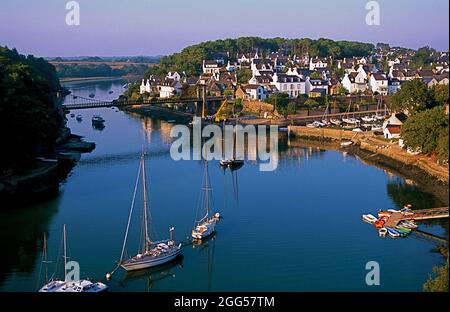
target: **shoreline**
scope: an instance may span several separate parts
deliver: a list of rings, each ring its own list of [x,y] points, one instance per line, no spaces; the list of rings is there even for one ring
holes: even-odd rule
[[[71,77],[59,78],[61,84],[65,83],[78,82],[85,82],[106,81],[110,81],[119,80],[130,79],[135,78],[140,76],[137,75],[133,75],[129,76],[119,76],[113,77],[115,76],[107,77]]]
[[[23,207],[32,204],[51,198],[59,192],[60,183],[65,180],[80,158],[82,153],[88,153],[95,149],[95,143],[82,141],[82,137],[72,134],[69,128],[65,128],[61,130],[61,135],[58,139],[55,148],[52,153],[36,158],[31,166],[0,179],[0,200],[3,204]],[[5,207],[5,209],[11,209],[14,207]]]

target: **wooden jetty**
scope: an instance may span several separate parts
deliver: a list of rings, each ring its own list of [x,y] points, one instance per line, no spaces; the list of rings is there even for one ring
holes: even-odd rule
[[[449,218],[449,207],[442,207],[440,208],[424,209],[412,211],[410,213],[406,214],[400,212],[396,212],[392,213],[386,222],[385,227],[395,228],[400,221],[407,220],[413,220],[417,221],[433,219],[444,218]]]

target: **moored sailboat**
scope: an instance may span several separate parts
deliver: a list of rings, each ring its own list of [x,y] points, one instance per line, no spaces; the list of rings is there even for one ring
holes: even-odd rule
[[[142,151],[140,163],[131,205],[129,216],[124,239],[119,265],[127,271],[130,271],[148,268],[164,264],[176,258],[181,252],[181,243],[176,246],[173,236],[174,227],[170,227],[170,237],[168,240],[160,241],[152,241],[149,232],[149,211],[145,160],[145,155]],[[136,198],[137,191],[140,179],[141,177],[143,202],[143,215],[142,219],[143,223],[142,245],[136,255],[124,260],[125,249],[127,242],[131,219]],[[109,273],[106,277],[110,277]]]
[[[56,279],[52,279],[43,286],[38,292],[103,292],[107,291],[109,287],[103,283],[99,282],[93,282],[89,280],[85,279],[72,281]],[[64,275],[66,275],[67,261],[67,233],[66,226],[64,223],[63,232],[64,256]],[[44,246],[45,250],[46,248],[46,240]],[[45,252],[45,260],[46,258],[46,251]]]
[[[211,204],[211,198],[210,193],[212,189],[209,184],[208,162],[205,158],[205,163],[204,182],[203,182],[201,203],[202,209],[201,213],[202,217],[200,220],[196,221],[193,229],[191,235],[193,239],[202,239],[207,237],[211,235],[215,232],[215,227],[217,222],[220,217],[220,213],[215,213],[212,217]]]

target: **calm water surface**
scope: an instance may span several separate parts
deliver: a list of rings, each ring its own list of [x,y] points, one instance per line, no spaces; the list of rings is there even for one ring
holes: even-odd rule
[[[399,208],[407,201],[424,208],[440,205],[437,199],[400,178],[337,151],[327,151],[314,148],[286,148],[282,150],[278,169],[273,172],[260,172],[257,163],[247,162],[243,168],[233,174],[221,170],[216,161],[209,164],[215,207],[224,217],[217,227],[217,235],[200,246],[186,246],[183,250],[184,257],[179,261],[155,270],[128,275],[119,269],[109,284],[112,291],[250,291],[420,291],[432,267],[443,262],[442,257],[434,251],[437,243],[413,236],[403,239],[379,238],[375,230],[361,221],[361,213],[375,213],[378,209]],[[153,238],[167,238],[169,225],[176,226],[175,238],[180,241],[186,240],[194,221],[203,171],[202,163],[197,161],[172,161],[169,154],[171,124],[110,109],[76,111],[84,117],[81,123],[69,117],[68,125],[74,133],[85,136],[86,140],[96,142],[97,147],[91,154],[85,154],[61,187],[59,196],[44,203],[18,210],[0,210],[0,232],[2,256],[0,260],[0,291],[34,291],[44,278],[41,264],[43,231],[47,232],[49,257],[55,261],[49,268],[52,272],[56,262],[61,263],[60,247],[62,226],[67,223],[70,259],[79,261],[83,277],[104,280],[105,273],[111,271],[119,257],[142,145],[146,144],[149,151],[147,163]],[[87,82],[66,84],[77,95],[86,97],[94,92],[97,99],[114,99],[121,93],[124,80],[109,82]],[[371,288],[365,284],[365,263],[373,260],[379,262],[381,269],[381,286]],[[138,247],[140,210],[133,219],[128,249],[129,254],[135,253]],[[421,229],[440,235],[447,235],[448,224],[435,223],[422,224]],[[106,119],[106,128],[101,131],[92,129],[90,118],[97,113]]]

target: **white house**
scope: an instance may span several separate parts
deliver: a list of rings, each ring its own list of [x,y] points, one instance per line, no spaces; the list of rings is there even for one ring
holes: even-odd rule
[[[248,84],[247,85],[243,85],[242,88],[245,93],[248,94],[251,99],[258,100],[265,100],[267,96],[267,93],[264,87],[260,85]]]
[[[149,79],[148,78],[146,82],[144,81],[146,80],[142,79],[142,82],[140,86],[140,94],[149,93],[151,93],[151,87]]]
[[[219,74],[220,70],[220,64],[216,61],[207,60],[203,60],[203,73],[206,74]]]
[[[180,81],[181,79],[181,75],[177,72],[169,72],[166,77],[169,79],[174,79],[172,80]]]
[[[328,61],[326,58],[322,58],[316,57],[310,59],[309,69],[311,70],[315,70],[317,68],[324,68],[328,67]]]
[[[360,72],[354,72],[350,73],[345,73],[345,75],[341,82],[342,86],[346,89],[347,89],[349,93],[364,92],[367,88],[367,79],[364,78],[364,74]]]
[[[180,81],[177,81],[172,79],[166,78],[163,83],[159,86],[160,94],[160,98],[169,98],[176,95],[180,94],[182,87]]]
[[[390,139],[396,138],[400,138],[401,132],[401,128],[403,124],[403,122],[394,114],[392,114],[388,119],[384,121],[382,128],[383,128],[383,133],[385,138]]]
[[[290,75],[279,73],[275,73],[272,77],[273,82],[272,83],[280,92],[287,93],[290,98],[294,98],[298,97],[298,95],[302,94],[306,94],[306,85],[304,80],[299,77],[295,75]]]
[[[319,79],[315,79],[308,77],[307,76],[305,83],[305,93],[309,95],[312,90],[315,90],[315,92],[320,92],[324,94],[324,95],[328,94],[328,82],[325,80]]]
[[[389,125],[387,127],[383,128],[383,134],[386,139],[399,139],[401,134],[401,126]]]
[[[369,82],[369,86],[370,90],[374,93],[377,93],[381,95],[387,95],[388,93],[388,81],[385,75],[379,73],[375,73],[370,76]]]
[[[388,80],[388,94],[393,94],[397,92],[401,87],[401,81],[395,78]]]

